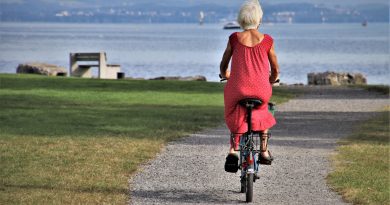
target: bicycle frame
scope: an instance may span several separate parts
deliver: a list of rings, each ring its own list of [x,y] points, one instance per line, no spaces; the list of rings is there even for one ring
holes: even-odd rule
[[[255,106],[253,103],[246,103],[247,113],[247,118],[246,120],[248,124],[248,131],[241,136],[240,139],[240,157],[241,173],[241,177],[245,176],[245,175],[253,173],[258,172],[258,167],[256,158],[256,154],[258,154],[260,150],[259,149],[258,150],[256,145],[258,145],[257,140],[255,142],[254,137],[254,136],[259,134],[259,132],[256,132],[252,131],[252,125],[251,121],[252,115],[252,111]]]
[[[254,139],[254,135],[258,134],[254,132],[249,132],[251,133],[246,133],[240,137],[240,157],[241,173],[241,177],[242,177],[247,174],[256,173],[257,173],[259,167],[257,163],[257,155],[259,151],[260,150],[256,149],[256,144],[257,144]]]
[[[247,132],[240,136],[239,147],[236,151],[240,151],[239,165],[241,170],[241,193],[246,193],[246,201],[251,202],[253,198],[253,184],[256,180],[256,177],[259,170],[260,165],[257,160],[257,156],[260,154],[261,148],[261,137],[263,133],[259,131],[253,131],[252,128],[251,117],[252,119],[252,110],[257,106],[261,105],[262,102],[260,100],[252,99],[245,99],[244,103],[239,103],[246,106],[247,112],[247,120],[248,128]],[[274,109],[274,103],[268,103],[269,110],[273,115]],[[232,137],[232,143],[236,142]],[[238,147],[233,144],[235,149]]]

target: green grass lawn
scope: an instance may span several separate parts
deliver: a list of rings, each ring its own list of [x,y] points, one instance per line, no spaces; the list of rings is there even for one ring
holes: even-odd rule
[[[0,204],[112,204],[123,204],[128,201],[129,191],[128,179],[136,170],[139,165],[154,157],[165,143],[197,131],[223,123],[223,84],[206,82],[152,81],[122,80],[109,80],[44,77],[36,75],[20,75],[0,74]],[[285,90],[279,88],[274,90],[273,102],[280,103],[294,96]]]
[[[328,177],[328,181],[335,190],[341,193],[346,200],[355,204],[390,204],[390,156],[389,109],[378,117],[367,122],[363,125],[351,136],[347,139],[340,142],[337,155],[333,158],[333,167],[335,170]]]

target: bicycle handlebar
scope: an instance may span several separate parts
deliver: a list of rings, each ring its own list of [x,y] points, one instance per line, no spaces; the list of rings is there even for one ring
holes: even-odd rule
[[[220,75],[219,73],[220,82],[227,81],[227,78],[222,77],[221,73]]]

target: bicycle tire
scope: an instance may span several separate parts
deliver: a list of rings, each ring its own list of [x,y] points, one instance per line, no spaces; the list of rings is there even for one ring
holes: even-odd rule
[[[251,173],[247,176],[246,183],[246,202],[252,202],[253,200],[253,187],[254,175],[255,174]]]
[[[246,180],[246,176],[244,176],[241,180],[241,191],[239,192],[244,193],[246,193],[246,188],[247,184]]]

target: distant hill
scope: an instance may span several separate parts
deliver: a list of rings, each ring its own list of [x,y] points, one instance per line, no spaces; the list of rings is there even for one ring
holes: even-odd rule
[[[137,0],[67,0],[1,0],[0,5],[0,21],[5,22],[9,21],[14,22],[64,22],[123,23],[194,23],[198,22],[200,10],[205,13],[205,23],[213,23],[227,21],[234,19],[241,1],[221,1],[191,0],[185,1],[185,3],[181,0],[166,0],[162,1],[148,0],[139,1]],[[376,3],[366,4],[361,4],[354,6],[349,5],[337,6],[320,4],[320,5],[309,3],[280,3],[276,4],[262,4],[265,14],[264,21],[269,22],[286,22],[309,23],[330,22],[334,23],[339,22],[360,22],[364,21],[375,22],[389,22],[389,5]]]

